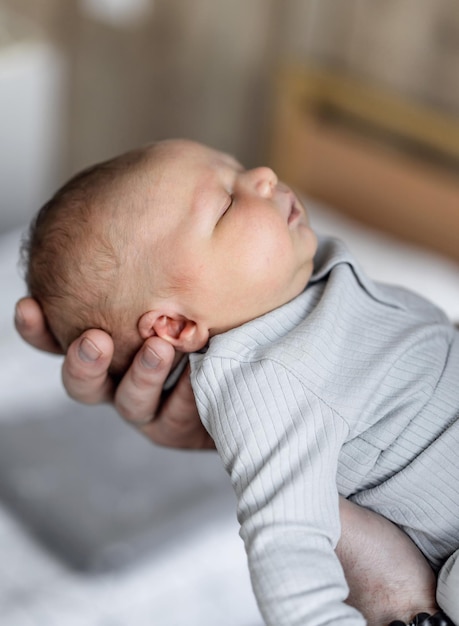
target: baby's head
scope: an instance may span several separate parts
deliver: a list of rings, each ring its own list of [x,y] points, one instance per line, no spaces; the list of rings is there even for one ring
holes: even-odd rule
[[[116,347],[112,374],[122,374],[144,339],[155,334],[167,340],[180,352],[195,351],[205,346],[211,336],[239,325],[283,304],[300,293],[311,276],[316,239],[309,226],[305,210],[291,191],[279,182],[270,168],[245,170],[232,157],[197,143],[184,140],[168,140],[139,149],[83,171],[63,186],[41,210],[31,226],[29,237],[24,246],[27,284],[30,294],[40,302],[51,330],[64,350],[85,328],[100,328],[112,335]]]

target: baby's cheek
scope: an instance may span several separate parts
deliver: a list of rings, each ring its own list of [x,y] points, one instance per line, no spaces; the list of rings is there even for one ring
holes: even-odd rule
[[[277,233],[273,234],[268,232],[267,236],[259,247],[253,246],[246,261],[246,266],[251,268],[253,279],[259,283],[261,287],[271,291],[280,288],[285,288],[286,283],[292,279],[293,259],[290,242]]]
[[[284,258],[292,247],[288,231],[282,221],[272,220],[266,222],[258,221],[258,223],[253,224],[253,228],[249,228],[246,248],[249,252],[263,263],[263,266],[273,267],[278,264],[280,259]],[[256,264],[256,258],[252,261]]]

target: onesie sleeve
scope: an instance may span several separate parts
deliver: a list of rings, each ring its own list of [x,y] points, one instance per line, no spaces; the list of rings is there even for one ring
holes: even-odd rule
[[[349,591],[340,564],[334,551],[340,532],[338,497],[336,482],[337,457],[348,427],[327,405],[305,389],[285,367],[268,359],[243,364],[229,358],[213,358],[203,361],[192,382],[202,421],[214,439],[237,496],[240,533],[245,545],[254,592],[261,612],[268,626],[313,626],[337,624],[341,626],[360,626],[366,622],[359,613],[344,603]]]

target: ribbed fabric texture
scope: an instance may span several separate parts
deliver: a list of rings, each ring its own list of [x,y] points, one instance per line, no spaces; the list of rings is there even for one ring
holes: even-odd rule
[[[459,546],[458,416],[459,398],[459,335],[440,310],[420,297],[405,290],[373,283],[365,276],[342,243],[324,238],[320,243],[313,277],[304,292],[283,307],[212,339],[205,353],[191,355],[192,384],[202,421],[214,439],[237,496],[241,536],[245,543],[255,594],[266,623],[273,626],[335,624],[356,626],[365,620],[344,603],[348,590],[334,550],[340,534],[338,492],[380,513],[402,526],[436,567]]]

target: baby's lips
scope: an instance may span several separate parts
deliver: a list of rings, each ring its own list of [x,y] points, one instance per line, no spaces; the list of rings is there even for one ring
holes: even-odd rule
[[[280,184],[276,186],[276,201],[282,215],[285,219],[285,221],[289,224],[293,215],[295,211],[295,198],[293,193],[284,184]]]
[[[301,211],[295,197],[294,197],[292,193],[292,202],[290,214],[288,220],[288,224],[290,225],[295,223],[301,215]]]

